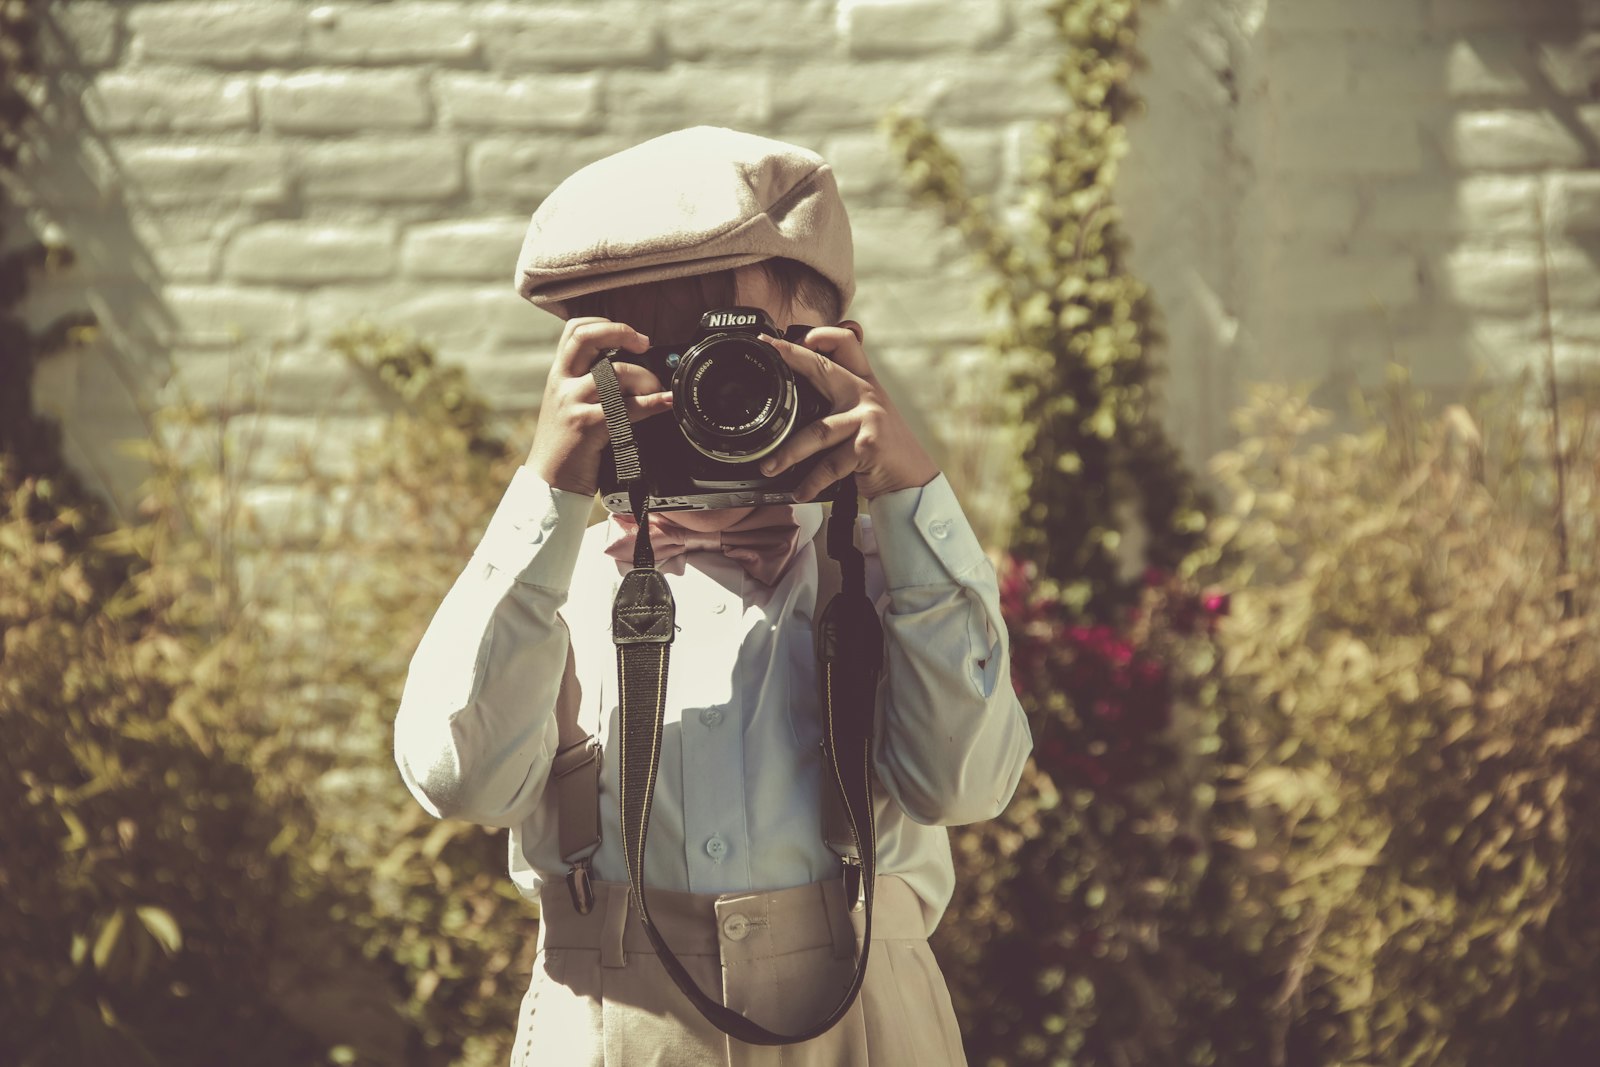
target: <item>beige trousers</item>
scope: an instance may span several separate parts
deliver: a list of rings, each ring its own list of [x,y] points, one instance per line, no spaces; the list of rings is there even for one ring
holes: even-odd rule
[[[846,1015],[826,1033],[799,1044],[758,1047],[726,1036],[703,1017],[666,972],[629,904],[627,884],[595,881],[597,902],[588,916],[574,911],[565,882],[548,883],[542,888],[539,943],[530,984],[519,1013],[511,1067],[686,1067],[766,1065],[965,1067],[961,1038],[946,984],[923,934],[918,900],[902,878],[884,874],[877,881],[869,962],[861,991]],[[793,1034],[816,1024],[829,1014],[850,983],[866,913],[846,911],[838,878],[779,891],[714,895],[650,889],[648,899],[656,928],[703,992],[772,1031]]]

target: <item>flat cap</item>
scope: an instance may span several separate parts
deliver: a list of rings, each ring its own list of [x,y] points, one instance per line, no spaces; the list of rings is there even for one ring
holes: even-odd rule
[[[836,286],[844,309],[854,295],[853,246],[849,221],[830,166],[815,152],[776,140],[718,127],[701,126],[662,135],[585,166],[564,180],[533,212],[517,263],[515,284],[522,297],[562,318],[569,317],[563,301],[581,295],[629,285],[740,267],[778,256],[808,264]]]

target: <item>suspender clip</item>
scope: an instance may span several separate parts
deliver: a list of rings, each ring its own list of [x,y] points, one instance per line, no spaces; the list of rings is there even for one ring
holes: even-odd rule
[[[575,862],[569,871],[566,880],[575,910],[582,915],[590,914],[595,901],[595,892],[592,885],[591,868],[591,858],[586,857]]]

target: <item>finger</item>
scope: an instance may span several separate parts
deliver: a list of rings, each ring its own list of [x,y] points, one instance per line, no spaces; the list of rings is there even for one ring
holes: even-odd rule
[[[672,411],[673,394],[669,391],[663,392],[642,394],[634,397],[624,397],[624,402],[630,421],[635,423]]]
[[[793,495],[796,502],[808,502],[839,480],[854,472],[854,456],[847,443],[835,447],[823,455],[796,488]]]
[[[858,323],[848,320],[838,326],[813,328],[806,336],[804,343],[806,347],[821,352],[837,364],[846,368],[862,379],[870,381],[875,377],[863,347],[864,332]]]
[[[668,388],[668,383],[664,383],[651,371],[642,365],[625,361],[613,360],[613,368],[622,391],[626,395],[641,395],[655,393]]]
[[[569,377],[577,377],[588,374],[602,352],[612,348],[621,348],[640,354],[649,347],[649,338],[625,324],[602,319],[575,326],[557,351],[556,365],[563,374]]]
[[[791,369],[811,383],[829,403],[832,410],[837,411],[848,407],[866,386],[866,382],[820,352],[779,338],[766,338],[776,349]]]
[[[763,475],[774,476],[793,467],[809,457],[850,439],[855,433],[855,420],[845,413],[837,413],[817,420],[795,434],[761,463]]]

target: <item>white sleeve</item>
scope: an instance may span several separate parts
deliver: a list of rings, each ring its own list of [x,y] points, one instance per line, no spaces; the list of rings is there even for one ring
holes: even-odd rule
[[[996,817],[1010,801],[1033,745],[1028,724],[1011,682],[1008,635],[1000,609],[997,577],[943,473],[927,485],[880,495],[867,504],[889,595],[882,618],[887,659],[882,680],[874,763],[885,786],[912,819],[929,825],[960,825]]]
[[[567,598],[592,499],[550,487],[523,465],[513,477],[480,542],[432,618],[410,662],[394,729],[394,757],[409,790],[431,815],[507,827],[524,819],[541,795],[557,745],[556,701],[565,667],[569,635],[557,612]]]

